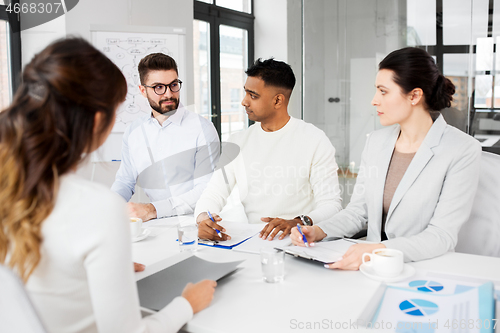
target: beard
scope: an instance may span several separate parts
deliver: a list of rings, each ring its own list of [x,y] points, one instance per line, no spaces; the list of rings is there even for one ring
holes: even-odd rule
[[[152,100],[148,97],[148,101],[152,109],[161,114],[166,115],[166,113],[177,110],[179,105],[179,99],[177,98],[168,98],[160,100],[158,103]],[[168,101],[172,101],[175,103],[166,105],[161,104]]]

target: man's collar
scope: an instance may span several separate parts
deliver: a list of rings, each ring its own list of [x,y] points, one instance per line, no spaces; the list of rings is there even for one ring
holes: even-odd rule
[[[170,112],[168,112],[172,114],[163,122],[162,128],[168,125],[168,123],[172,123],[177,125],[180,126],[185,112],[183,105],[179,103],[178,109]],[[155,121],[159,124],[158,120],[154,117],[153,113],[151,113],[151,121]]]

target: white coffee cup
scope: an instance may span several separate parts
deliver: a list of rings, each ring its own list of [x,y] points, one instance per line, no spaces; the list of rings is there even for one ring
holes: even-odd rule
[[[372,250],[372,253],[364,253],[362,256],[362,263],[369,267],[372,267],[375,273],[380,276],[385,277],[395,277],[399,275],[403,271],[404,265],[404,256],[402,252],[398,250],[385,248]],[[370,261],[365,261],[366,256],[370,258]]]
[[[132,239],[142,234],[142,223],[143,223],[142,219],[134,217],[130,217],[130,227]]]

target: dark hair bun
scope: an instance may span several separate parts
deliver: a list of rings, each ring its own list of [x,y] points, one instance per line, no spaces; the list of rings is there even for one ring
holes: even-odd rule
[[[455,94],[455,87],[453,83],[447,78],[440,74],[438,78],[437,78],[435,87],[431,96],[429,99],[428,104],[430,109],[438,111],[445,108],[449,108],[453,99],[453,95]]]

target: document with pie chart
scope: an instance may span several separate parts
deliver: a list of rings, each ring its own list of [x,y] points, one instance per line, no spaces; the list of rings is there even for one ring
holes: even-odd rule
[[[406,287],[394,286],[387,286],[379,307],[371,321],[372,328],[379,328],[383,321],[385,331],[398,332],[430,333],[445,332],[492,332],[495,324],[494,315],[493,282],[488,282],[478,286],[467,288],[454,288],[456,292],[452,294],[444,292],[446,285],[437,280],[416,280],[406,283]]]

